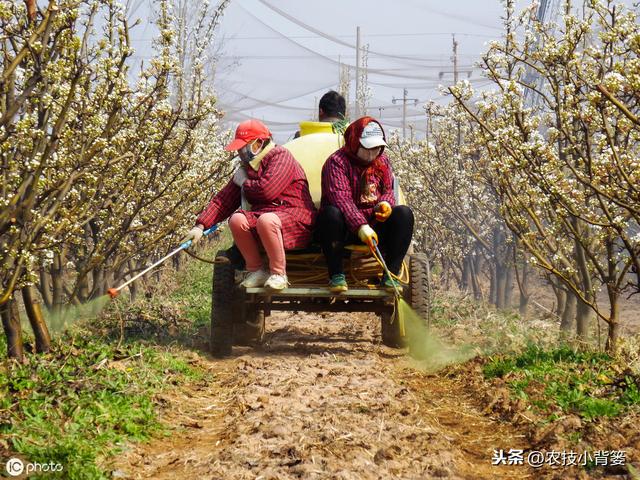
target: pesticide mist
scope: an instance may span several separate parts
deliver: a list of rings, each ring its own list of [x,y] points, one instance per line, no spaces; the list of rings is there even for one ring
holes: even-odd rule
[[[411,356],[416,362],[416,367],[428,371],[436,371],[450,364],[461,363],[473,357],[476,353],[476,349],[471,345],[467,345],[457,346],[449,344],[437,336],[437,334],[428,328],[422,318],[404,300],[400,299],[398,303],[399,316],[403,320],[409,341],[409,352]]]
[[[110,299],[108,295],[103,295],[84,304],[76,305],[66,306],[58,311],[52,311],[46,315],[51,333],[60,333],[79,321],[97,317],[107,305]]]

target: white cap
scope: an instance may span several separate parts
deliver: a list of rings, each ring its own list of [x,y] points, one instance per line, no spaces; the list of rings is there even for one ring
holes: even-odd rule
[[[384,135],[382,129],[378,123],[371,121],[364,128],[361,135],[360,139],[360,143],[364,148],[368,149],[387,145],[384,139]]]

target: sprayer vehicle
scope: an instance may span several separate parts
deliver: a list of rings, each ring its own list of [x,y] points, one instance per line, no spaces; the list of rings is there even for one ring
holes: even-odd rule
[[[218,251],[214,265],[211,319],[211,353],[216,356],[230,355],[233,345],[258,345],[263,341],[265,330],[265,319],[274,311],[317,312],[374,312],[379,316],[381,323],[382,343],[390,347],[401,348],[407,346],[407,336],[398,307],[398,302],[404,300],[423,318],[427,318],[429,306],[429,267],[426,254],[408,253],[400,277],[402,287],[393,291],[380,287],[379,282],[385,266],[380,255],[372,254],[366,245],[346,246],[345,271],[349,286],[347,291],[337,294],[330,291],[327,285],[327,266],[319,245],[312,244],[308,249],[286,251],[287,274],[291,285],[279,292],[266,288],[241,288],[242,256],[234,249]],[[301,137],[284,145],[304,168],[313,200],[319,206],[321,194],[321,171],[325,160],[342,145],[342,136],[332,133],[329,124],[318,122],[301,122]],[[403,203],[402,193],[396,184],[395,189],[397,205]]]

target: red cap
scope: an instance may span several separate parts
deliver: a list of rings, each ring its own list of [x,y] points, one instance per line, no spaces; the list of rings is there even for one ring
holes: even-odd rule
[[[271,137],[271,133],[267,127],[261,121],[254,119],[249,119],[239,124],[235,133],[235,139],[223,149],[230,151],[237,151],[246,145],[251,141],[257,139],[265,139]]]

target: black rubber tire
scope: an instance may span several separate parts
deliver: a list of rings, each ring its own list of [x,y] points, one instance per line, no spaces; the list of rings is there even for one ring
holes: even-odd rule
[[[397,306],[392,319],[392,313],[383,313],[380,315],[381,319],[381,329],[382,343],[386,346],[392,348],[405,348],[408,344],[406,335],[404,336],[400,335],[399,323],[397,319]]]
[[[229,356],[232,352],[233,338],[233,313],[235,281],[235,271],[234,266],[230,263],[215,263],[213,271],[213,284],[211,318],[211,328],[210,349],[213,356],[220,357]]]
[[[427,255],[420,253],[410,255],[410,274],[411,278],[410,289],[410,305],[423,324],[414,334],[418,336],[409,346],[409,355],[418,360],[422,359],[425,353],[423,343],[425,334],[430,327],[429,323],[431,304],[431,296],[430,267]],[[417,326],[409,329],[418,328]]]
[[[236,288],[236,294],[234,298],[233,316],[234,320],[233,329],[233,341],[234,345],[255,346],[262,344],[264,340],[265,328],[265,318],[264,311],[257,308],[255,305],[246,303],[246,298],[242,289]]]
[[[431,301],[430,267],[427,255],[423,253],[410,254],[409,263],[410,277],[409,302],[414,311],[426,322],[430,315]]]

